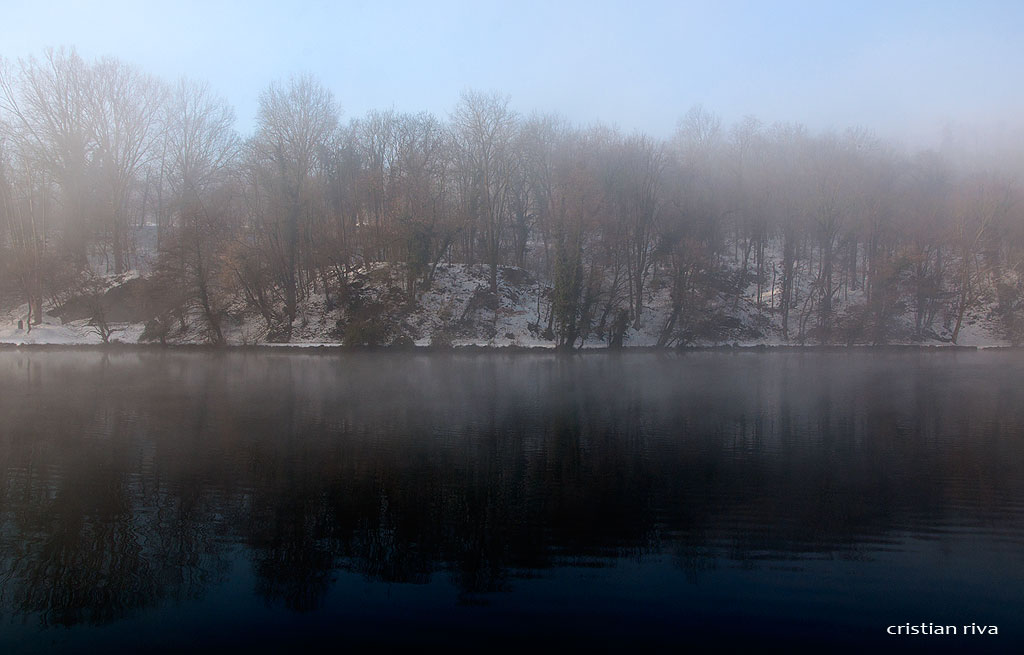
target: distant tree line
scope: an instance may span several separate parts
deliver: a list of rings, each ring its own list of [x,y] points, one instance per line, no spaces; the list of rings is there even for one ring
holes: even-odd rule
[[[235,132],[233,109],[206,85],[186,80],[169,85],[113,58],[86,61],[71,50],[49,50],[42,58],[0,63],[0,293],[10,302],[28,303],[28,325],[39,323],[46,302],[58,307],[100,275],[121,274],[137,266],[143,253],[154,253],[148,288],[157,323],[169,329],[176,318],[201,321],[211,343],[223,343],[226,308],[239,302],[264,318],[268,330],[288,337],[302,302],[312,293],[325,294],[329,309],[342,301],[360,274],[383,262],[402,271],[403,293],[411,301],[429,287],[441,262],[486,266],[491,293],[497,293],[499,268],[520,266],[551,286],[543,328],[563,347],[593,335],[619,345],[628,329],[639,325],[653,285],[669,291],[670,309],[657,326],[662,346],[694,339],[727,299],[752,298],[756,321],[774,320],[785,338],[798,342],[886,342],[909,316],[914,339],[928,339],[942,325],[956,342],[968,314],[983,305],[996,307],[1011,339],[1024,334],[1024,225],[1015,165],[993,160],[969,164],[933,150],[908,155],[863,131],[812,134],[799,125],[763,125],[751,117],[729,127],[700,107],[688,111],[668,141],[602,127],[578,128],[555,116],[517,114],[502,94],[465,91],[449,118],[378,110],[343,124],[334,95],[308,75],[273,83],[261,93],[255,131],[247,139]]]

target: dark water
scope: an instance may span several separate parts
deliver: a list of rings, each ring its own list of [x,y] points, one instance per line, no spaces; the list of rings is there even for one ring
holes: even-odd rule
[[[204,353],[3,351],[0,359],[0,651],[176,651],[200,647],[216,652],[438,644],[454,647],[665,649],[777,645],[835,649],[1018,650],[1024,645],[1024,358],[1021,353],[913,353],[625,354],[621,356]],[[886,626],[928,623],[961,626],[998,625],[999,636],[888,636]]]

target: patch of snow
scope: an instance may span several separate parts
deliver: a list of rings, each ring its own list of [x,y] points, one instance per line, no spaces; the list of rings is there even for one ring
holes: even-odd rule
[[[31,327],[31,331],[24,329],[18,329],[16,323],[0,326],[0,343],[18,345],[89,345],[102,343],[101,337],[92,328],[87,325],[87,321],[78,321],[64,325],[56,325],[45,323]]]

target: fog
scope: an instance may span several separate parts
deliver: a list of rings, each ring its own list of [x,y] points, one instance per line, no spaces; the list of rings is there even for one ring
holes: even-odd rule
[[[53,2],[44,4],[17,1],[6,5],[0,31],[1,55],[11,60],[41,53],[47,46],[74,46],[85,59],[112,54],[166,80],[186,76],[209,81],[237,111],[241,133],[255,126],[259,93],[268,81],[297,72],[311,72],[337,95],[346,116],[358,116],[373,108],[448,113],[464,88],[495,89],[511,95],[515,110],[560,113],[578,125],[599,122],[665,139],[688,108],[699,103],[731,124],[750,114],[769,124],[780,121],[800,123],[815,131],[858,126],[911,148],[939,147],[952,138],[973,143],[1003,141],[1008,133],[1020,139],[1024,87],[1009,82],[1008,73],[1022,58],[1021,32],[1024,11],[1018,3],[872,2],[818,7],[818,3],[542,2],[495,3],[484,6],[474,2],[394,3],[208,3]]]
[[[300,9],[185,6],[174,12],[101,4],[94,9],[13,7],[0,64],[0,310],[0,341],[19,343],[35,325],[89,320],[88,327],[58,333],[62,344],[127,331],[131,341],[231,344],[265,341],[341,342],[348,345],[494,343],[581,348],[588,345],[835,344],[936,343],[999,345],[1024,343],[1024,128],[1016,113],[1024,90],[1007,82],[1003,67],[1022,58],[1014,36],[1022,11],[994,5],[809,10],[795,5],[706,9],[676,5],[541,6],[525,3],[485,8],[447,3],[438,8],[307,5]],[[108,295],[137,272],[144,280]]]

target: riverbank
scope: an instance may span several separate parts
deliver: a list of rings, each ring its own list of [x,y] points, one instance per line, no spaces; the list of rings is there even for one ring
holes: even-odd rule
[[[229,345],[223,346],[195,343],[164,344],[154,343],[16,343],[0,342],[0,351],[58,351],[149,352],[169,351],[176,352],[291,352],[314,353],[472,353],[585,355],[612,354],[689,353],[712,352],[765,352],[845,353],[854,352],[937,352],[1022,351],[1024,346],[1000,345],[981,346],[969,345],[907,344],[861,345],[771,345],[757,344],[753,345],[731,344],[708,346],[677,346],[673,347],[639,346],[616,348],[587,347],[568,349],[551,346],[495,346],[472,344],[440,347],[428,345],[398,346],[394,345],[374,346],[359,345],[351,346],[335,343],[294,343]]]
[[[27,304],[0,311],[0,344],[20,346],[84,346],[110,344],[157,344],[193,346],[219,341],[227,347],[320,348],[387,346],[399,348],[479,348],[554,349],[557,344],[551,319],[552,288],[520,269],[503,266],[498,275],[498,294],[491,293],[486,267],[456,264],[439,267],[432,285],[411,297],[401,291],[401,270],[381,266],[372,270],[344,296],[314,290],[298,303],[296,318],[288,329],[278,315],[273,321],[250,308],[242,299],[235,299],[218,310],[218,340],[201,310],[187,307],[177,310],[160,310],[147,301],[147,278],[134,272],[102,279],[97,294],[69,299],[60,307],[46,305],[42,323],[27,329]],[[793,321],[788,328],[771,303],[758,303],[755,284],[738,297],[722,295],[689,312],[685,330],[672,321],[671,289],[655,282],[648,289],[639,321],[616,328],[613,309],[593,308],[573,345],[579,350],[606,349],[615,341],[627,349],[658,347],[713,348],[744,348],[807,347],[821,340],[810,330],[801,338]],[[1011,346],[994,308],[982,305],[965,317],[955,345],[983,348]],[[893,319],[885,340],[887,345],[914,347],[953,347],[951,330],[940,321],[917,336],[911,315],[905,313]],[[865,335],[836,328],[828,346],[863,345],[870,343]],[[856,307],[853,297],[847,303],[837,301],[837,317],[851,313]]]

